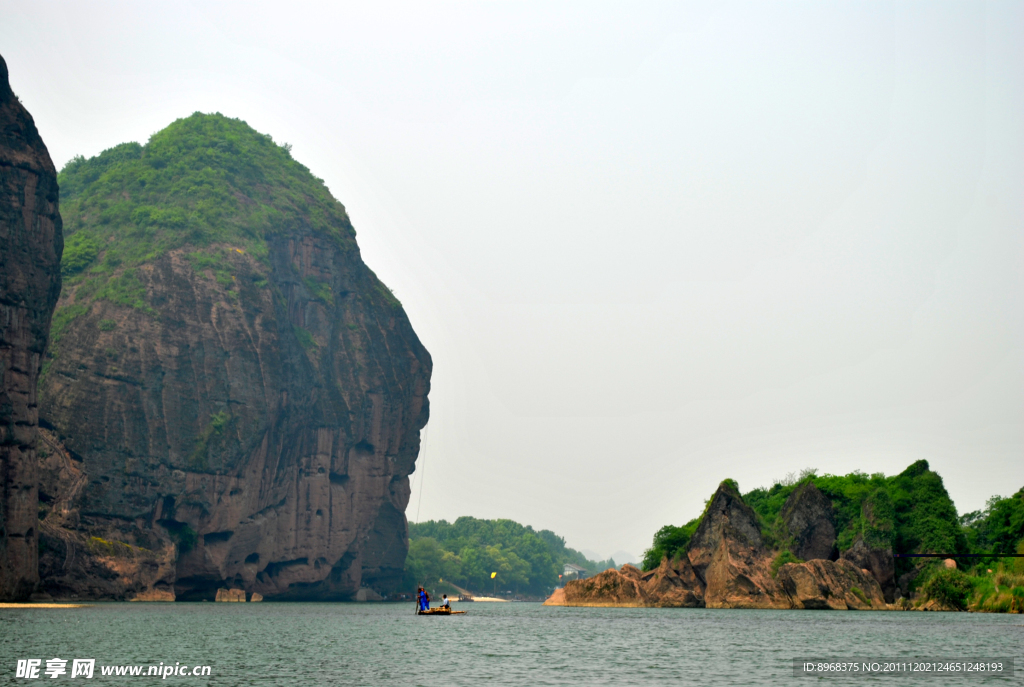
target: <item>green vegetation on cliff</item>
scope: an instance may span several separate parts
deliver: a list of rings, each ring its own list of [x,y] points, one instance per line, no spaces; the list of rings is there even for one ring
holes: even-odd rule
[[[572,563],[595,573],[615,565],[613,560],[597,562],[588,560],[581,553],[565,546],[565,540],[548,530],[536,531],[532,528],[507,519],[485,520],[461,516],[453,524],[443,520],[409,524],[410,544],[405,573],[405,586],[411,589],[420,584],[444,590],[443,580],[473,591],[489,592],[496,589],[543,596],[557,585],[565,563]],[[493,571],[498,573],[493,582],[491,577]]]
[[[675,559],[685,554],[690,540],[700,522],[700,518],[696,518],[680,527],[669,525],[662,527],[655,535],[651,548],[645,551],[641,565],[643,570],[651,570],[657,567],[663,558]]]
[[[289,147],[276,145],[270,136],[255,131],[244,122],[217,114],[195,113],[154,134],[144,146],[133,142],[115,146],[92,158],[75,157],[59,174],[66,246],[62,264],[66,289],[72,289],[79,306],[94,300],[106,300],[156,315],[134,270],[176,248],[192,247],[188,257],[197,271],[210,269],[219,283],[231,287],[231,263],[224,259],[225,245],[261,260],[267,260],[267,238],[300,225],[332,237],[345,249],[355,249],[354,232],[343,206],[333,198],[324,183],[290,155]]]
[[[770,489],[758,488],[744,495],[744,501],[758,513],[767,545],[771,548],[789,548],[790,540],[781,516],[782,507],[791,493],[803,482],[810,481],[830,499],[833,506],[838,548],[840,552],[849,549],[859,536],[872,548],[889,548],[902,553],[938,552],[955,554],[969,552],[967,539],[959,523],[956,510],[938,474],[930,470],[927,461],[919,460],[896,476],[887,477],[880,473],[867,475],[858,471],[844,476],[830,475],[817,476],[814,471],[806,471],[798,481],[788,484],[776,483]],[[913,562],[907,559],[897,559],[897,575],[909,570]]]
[[[930,470],[927,462],[921,459],[896,476],[888,477],[880,473],[869,475],[857,472],[842,476],[817,474],[808,469],[799,477],[777,482],[770,488],[757,488],[743,495],[743,500],[757,513],[766,547],[773,549],[788,549],[792,543],[782,518],[782,509],[790,495],[803,483],[811,482],[830,499],[833,507],[838,549],[842,552],[850,548],[859,536],[873,548],[890,548],[903,553],[939,552],[956,554],[970,552],[966,533],[960,524],[955,508],[938,474]],[[656,534],[652,546],[645,555],[644,568],[651,569],[661,562],[659,552],[670,555],[681,553],[699,522],[700,517],[681,528],[666,526]],[[985,532],[1010,531],[1011,521],[1022,527],[1023,514],[1013,519],[1011,507],[1000,505],[992,515],[975,514],[977,522],[992,523]],[[901,558],[897,573],[904,572],[913,563]]]

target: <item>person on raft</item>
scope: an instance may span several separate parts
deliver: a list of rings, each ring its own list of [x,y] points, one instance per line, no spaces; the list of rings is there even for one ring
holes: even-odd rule
[[[443,594],[443,601],[441,605],[442,608],[446,608],[450,609],[450,603],[448,598],[446,594]]]
[[[426,591],[423,587],[419,587],[417,594],[419,602],[419,607],[420,611],[424,611],[429,610],[429,596]]]

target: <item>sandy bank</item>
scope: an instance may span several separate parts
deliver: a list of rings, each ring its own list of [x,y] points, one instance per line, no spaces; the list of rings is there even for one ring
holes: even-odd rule
[[[92,604],[51,603],[0,603],[0,609],[13,608],[80,608],[92,606]]]

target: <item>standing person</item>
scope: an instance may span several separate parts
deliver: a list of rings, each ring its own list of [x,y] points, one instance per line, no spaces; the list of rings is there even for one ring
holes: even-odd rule
[[[417,596],[419,603],[419,611],[426,611],[429,607],[429,597],[424,588],[422,586],[418,587]]]

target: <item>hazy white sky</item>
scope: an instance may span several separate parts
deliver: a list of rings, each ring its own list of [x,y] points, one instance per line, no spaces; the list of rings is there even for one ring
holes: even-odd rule
[[[734,477],[745,491],[802,468],[895,473],[923,457],[940,473],[961,512],[1024,484],[1024,3],[762,3],[293,3],[0,2],[0,51],[57,164],[149,135],[193,111],[221,111],[293,145],[293,155],[322,177],[350,212],[366,262],[396,291],[434,360],[432,410],[408,515],[415,518],[506,517],[559,532],[576,548],[641,553],[658,527],[694,518],[721,478]]]

